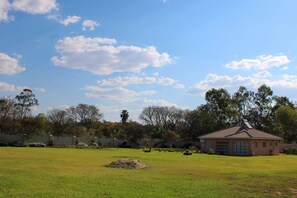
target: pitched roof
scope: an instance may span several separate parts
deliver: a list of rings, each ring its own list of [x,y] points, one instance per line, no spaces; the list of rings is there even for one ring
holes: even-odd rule
[[[245,119],[244,122],[241,122],[241,126],[238,126],[226,129],[200,136],[199,138],[202,139],[257,139],[282,140],[282,138],[265,132],[252,128],[251,125],[249,125],[247,126],[248,123]]]

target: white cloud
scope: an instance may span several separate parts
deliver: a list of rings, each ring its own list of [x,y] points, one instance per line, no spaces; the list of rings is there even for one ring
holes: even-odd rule
[[[166,106],[170,107],[172,106],[183,109],[190,109],[190,107],[186,106],[179,105],[174,103],[168,102],[170,101],[160,99],[158,100],[154,100],[146,99],[146,97],[143,101],[143,105],[144,107],[147,106],[157,105],[158,106]]]
[[[123,103],[135,102],[141,100],[141,96],[149,96],[153,95],[157,93],[155,90],[148,90],[140,92],[138,92],[121,87],[103,88],[99,86],[86,86],[82,89],[86,91],[87,91],[86,96],[90,98],[102,99],[108,102],[112,101],[116,102]]]
[[[9,92],[17,92],[22,91],[25,87],[13,85],[3,82],[0,82],[0,91]]]
[[[277,79],[271,79],[266,77],[270,77],[270,73],[263,72],[265,73],[261,76],[260,73],[258,73],[254,75],[245,77],[240,75],[233,76],[213,74],[208,74],[205,79],[200,81],[188,89],[187,92],[190,94],[203,94],[208,90],[212,88],[226,88],[234,90],[241,86],[252,87],[250,88],[256,89],[262,85],[263,84],[265,84],[272,87],[280,87],[284,88],[297,89],[297,76],[295,75],[287,75],[287,74],[279,76],[278,77]]]
[[[138,94],[138,93],[134,91],[122,88],[123,87],[104,88],[103,88],[96,86],[87,86],[83,89],[90,92],[85,93],[87,97],[92,98],[102,99],[108,101],[115,101],[121,103],[136,102],[134,101],[140,100],[137,98]]]
[[[4,53],[0,53],[0,74],[5,74],[10,75],[15,74],[20,72],[25,71],[25,68],[20,65],[19,64],[18,59],[13,58]]]
[[[259,56],[254,59],[242,59],[239,61],[233,61],[225,65],[225,67],[234,70],[243,70],[241,69],[247,70],[251,69],[260,70],[266,70],[273,67],[279,67],[283,65],[288,64],[290,61],[287,56],[282,55],[282,56],[262,55],[263,56]]]
[[[159,77],[158,75],[154,75],[150,77],[148,76],[123,76],[125,77],[117,76],[119,77],[105,79],[99,80],[96,82],[101,86],[105,86],[122,87],[130,85],[141,84],[156,84],[165,86],[169,86],[171,85],[175,87],[176,88],[181,89],[185,87],[184,85],[178,82],[178,80],[166,77]]]
[[[267,78],[271,76],[271,73],[268,71],[261,71],[253,75],[254,77],[259,78]]]
[[[184,89],[185,87],[185,85],[180,83],[179,83],[175,85],[175,88],[180,89]]]
[[[82,24],[82,28],[84,31],[88,30],[93,31],[95,27],[98,27],[100,25],[99,22],[91,20],[84,20]]]
[[[59,20],[59,24],[60,23],[66,26],[70,24],[79,22],[81,18],[82,17],[76,16],[67,16],[67,18],[63,20]]]
[[[157,91],[153,90],[146,90],[148,91],[143,91],[138,94],[139,95],[149,96],[157,94]]]
[[[8,0],[0,0],[0,21],[8,21],[14,18],[10,16],[9,16],[8,12],[10,11],[11,7],[11,6]]]
[[[97,83],[102,86],[111,86],[122,87],[135,84],[153,84],[157,82],[157,79],[154,77],[143,77],[131,76],[127,76],[123,77],[119,76],[118,77],[105,79],[101,80],[98,80]]]
[[[40,92],[44,92],[42,93],[46,92],[46,89],[37,87],[37,88],[34,89],[38,91]]]
[[[118,72],[132,72],[136,73],[149,66],[159,67],[172,62],[172,60],[168,53],[164,53],[160,54],[154,46],[150,46],[143,48],[135,46],[124,46],[126,45],[115,46],[117,40],[113,39],[94,37],[96,38],[87,38],[83,36],[79,36],[77,37],[66,37],[60,40],[56,44],[56,50],[61,54],[60,58],[56,56],[52,57],[52,62],[56,65],[74,69],[78,69],[90,72],[99,75],[106,75]]]
[[[12,4],[12,8],[16,10],[32,14],[45,14],[58,9],[58,6],[55,0],[14,0]]]

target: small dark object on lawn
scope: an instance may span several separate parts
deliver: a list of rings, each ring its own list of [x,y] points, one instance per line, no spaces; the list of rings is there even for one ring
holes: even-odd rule
[[[182,154],[187,155],[192,155],[192,153],[187,150],[188,151],[186,151]]]

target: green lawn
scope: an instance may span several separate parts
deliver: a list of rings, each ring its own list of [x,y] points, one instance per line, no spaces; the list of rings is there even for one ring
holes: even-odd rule
[[[288,155],[251,157],[236,157],[200,154],[194,154],[190,156],[184,156],[180,153],[154,151],[150,153],[145,153],[141,150],[125,149],[79,149],[37,148],[20,148],[0,147],[0,197],[126,197],[198,197],[297,197],[297,156]],[[148,164],[150,168],[139,170],[133,170],[109,168],[103,166],[122,157],[136,158]]]

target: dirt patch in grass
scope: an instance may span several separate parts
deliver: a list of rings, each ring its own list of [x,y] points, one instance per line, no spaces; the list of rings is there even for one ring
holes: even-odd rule
[[[105,166],[108,167],[115,168],[119,168],[136,169],[141,169],[149,167],[148,165],[138,160],[134,159],[122,158],[124,159],[120,159],[111,163]]]

